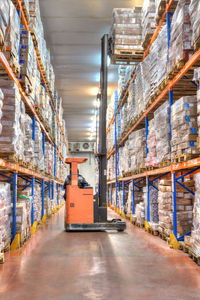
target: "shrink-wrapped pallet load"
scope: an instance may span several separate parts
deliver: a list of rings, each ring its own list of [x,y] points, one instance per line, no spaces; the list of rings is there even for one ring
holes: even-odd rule
[[[34,142],[32,138],[33,136],[33,122],[29,115],[25,114],[25,120],[24,125],[25,123],[24,132],[24,155],[25,161],[32,164],[33,163],[34,155]]]
[[[170,43],[169,56],[169,60],[168,71],[170,72],[176,64],[180,61],[187,61],[192,54],[193,47],[192,44],[192,29],[190,17],[189,12],[189,8],[190,0],[179,0],[175,11],[173,15],[171,26],[171,36]]]
[[[145,139],[146,141],[145,134],[145,129],[141,129],[131,133],[129,136],[129,146],[128,146],[130,161],[130,171],[137,171],[137,170],[145,168],[145,162],[146,152]]]
[[[191,23],[192,25],[192,44],[193,44],[198,41],[199,38],[200,34],[200,17],[199,19],[200,11],[200,1],[198,0],[191,0],[190,3],[189,10]],[[199,46],[199,42],[198,42],[198,46]]]
[[[36,68],[37,70],[36,55],[34,49],[34,47],[32,37],[30,32],[25,30],[26,29],[21,29],[20,34],[20,80],[21,84],[27,95],[31,95],[32,97],[32,105],[34,105],[36,78]]]
[[[156,130],[156,149],[157,163],[159,164],[162,162],[171,161],[170,146],[170,133],[169,112],[169,104],[170,103],[166,102],[157,109],[154,113],[154,122]]]
[[[135,7],[133,8],[115,8],[113,11],[112,24],[111,31],[111,35],[113,42],[113,54],[121,54],[128,53],[125,51],[130,51],[130,54],[134,54],[138,51],[143,51],[142,42],[142,24],[141,26],[142,11],[141,7]]]
[[[0,252],[4,249],[10,246],[11,238],[11,231],[10,220],[9,216],[11,212],[11,199],[10,184],[1,182],[0,185]]]
[[[44,156],[42,146],[42,132],[40,127],[38,123],[39,122],[35,122],[35,133],[34,150],[34,163],[37,168],[41,171],[44,170]]]
[[[144,48],[148,47],[150,41],[155,29],[155,0],[144,0],[142,10],[142,38],[143,46]]]
[[[199,154],[199,151],[197,147],[197,96],[187,96],[181,98],[172,105],[171,114],[172,138],[171,144],[172,146],[172,155],[174,160],[179,160],[181,159],[185,161]]]
[[[1,120],[2,130],[0,136],[0,150],[1,154],[7,155],[11,154],[15,154],[18,159],[24,159],[24,137],[23,133],[24,127],[24,119],[23,117],[25,112],[24,109],[24,105],[22,105],[21,98],[18,88],[16,84],[10,81],[4,80],[0,80],[1,89],[4,95],[3,105],[1,111],[2,109],[2,115]]]
[[[149,123],[148,131],[147,144],[148,151],[146,159],[146,165],[147,167],[150,166],[156,167],[157,165],[158,160],[157,159],[157,152],[156,145],[157,147],[156,131],[157,129],[155,125],[155,121],[153,118]]]

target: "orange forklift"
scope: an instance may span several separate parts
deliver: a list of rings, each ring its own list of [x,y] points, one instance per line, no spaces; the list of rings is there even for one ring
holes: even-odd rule
[[[101,40],[101,92],[97,96],[100,101],[99,116],[99,150],[97,155],[99,166],[99,187],[98,194],[93,195],[93,188],[86,186],[83,188],[78,187],[78,164],[84,163],[88,159],[76,158],[67,158],[66,163],[70,165],[70,173],[71,182],[66,187],[66,203],[65,226],[66,231],[102,231],[111,230],[124,231],[126,228],[126,223],[119,219],[107,220],[107,203],[106,199],[107,193],[107,160],[106,137],[106,121],[107,99],[107,67],[108,45],[108,36],[106,33]]]

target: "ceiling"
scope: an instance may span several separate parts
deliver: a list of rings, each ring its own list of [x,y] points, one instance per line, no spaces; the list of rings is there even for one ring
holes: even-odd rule
[[[47,45],[51,52],[51,57],[56,77],[56,87],[60,96],[63,98],[64,117],[66,123],[69,141],[87,141],[92,139],[90,132],[94,120],[96,95],[98,90],[100,77],[100,42],[102,35],[109,32],[112,19],[112,10],[116,7],[132,7],[137,2],[142,0],[53,0],[40,0],[41,15],[42,17]],[[109,96],[117,86],[117,68],[112,65],[109,69],[109,88],[108,92]]]

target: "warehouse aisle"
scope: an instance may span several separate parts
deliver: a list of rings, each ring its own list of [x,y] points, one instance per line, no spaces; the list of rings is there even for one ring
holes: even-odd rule
[[[55,216],[20,250],[6,255],[6,263],[0,266],[0,300],[48,300],[52,299],[61,300],[77,300],[110,299],[117,300],[128,299],[141,300],[145,299],[152,300],[200,300],[200,268],[182,252],[170,250],[165,242],[144,232],[128,223],[128,230],[123,233],[67,233],[63,231],[64,208]]]

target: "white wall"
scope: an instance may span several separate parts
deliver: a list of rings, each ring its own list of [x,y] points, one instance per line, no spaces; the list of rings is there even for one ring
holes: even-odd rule
[[[87,153],[76,153],[70,154],[70,157],[83,158],[88,158],[87,162],[83,163],[78,166],[79,172],[86,180],[89,184],[91,186],[94,188],[95,186],[95,157],[94,153],[89,153],[85,152]]]

